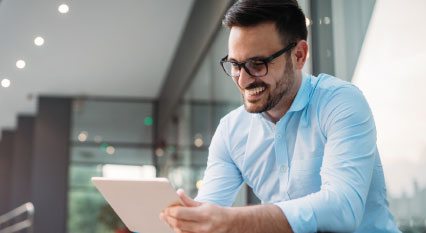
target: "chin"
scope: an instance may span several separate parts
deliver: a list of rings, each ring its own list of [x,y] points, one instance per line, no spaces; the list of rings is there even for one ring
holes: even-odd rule
[[[258,102],[254,103],[247,102],[245,99],[244,104],[244,106],[247,112],[252,113],[261,113],[265,111],[266,111],[266,103],[262,103]]]

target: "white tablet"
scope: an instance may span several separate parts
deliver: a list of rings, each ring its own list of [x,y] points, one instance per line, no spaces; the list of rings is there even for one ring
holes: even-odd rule
[[[92,180],[93,183],[123,222],[131,231],[141,233],[172,233],[173,231],[168,225],[159,218],[159,214],[168,206],[182,203],[179,197],[167,178],[142,179],[138,180],[121,179],[117,179],[97,177],[93,177]]]

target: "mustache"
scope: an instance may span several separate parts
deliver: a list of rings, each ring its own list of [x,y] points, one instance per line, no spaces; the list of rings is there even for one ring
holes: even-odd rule
[[[244,89],[251,89],[259,87],[267,87],[267,85],[263,82],[256,82],[249,85],[249,86]]]

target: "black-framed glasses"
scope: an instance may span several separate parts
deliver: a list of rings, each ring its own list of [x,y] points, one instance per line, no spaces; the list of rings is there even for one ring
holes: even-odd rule
[[[288,45],[288,46],[268,57],[263,59],[251,59],[243,62],[239,62],[228,60],[227,61],[228,55],[221,59],[220,63],[223,69],[228,76],[233,77],[239,77],[241,72],[242,66],[248,74],[253,77],[262,77],[268,74],[268,64],[273,60],[286,52],[290,50],[298,44],[294,42]]]

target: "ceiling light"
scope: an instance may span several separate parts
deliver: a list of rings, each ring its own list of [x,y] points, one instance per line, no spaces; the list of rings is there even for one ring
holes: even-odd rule
[[[44,43],[44,39],[41,37],[36,37],[34,40],[34,44],[37,46],[42,46]]]
[[[58,11],[63,14],[65,14],[69,12],[69,6],[66,4],[62,4],[58,7]]]
[[[9,87],[11,83],[9,79],[4,78],[1,82],[1,85],[5,88]]]
[[[16,67],[20,69],[21,69],[25,68],[26,64],[24,60],[18,60],[16,63]]]

